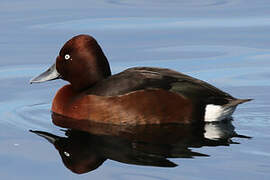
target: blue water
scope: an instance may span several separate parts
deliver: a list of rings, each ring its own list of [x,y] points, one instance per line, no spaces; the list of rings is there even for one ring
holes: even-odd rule
[[[106,0],[100,1],[96,0],[75,2],[70,0],[66,1],[1,0],[0,5],[1,36],[0,41],[0,148],[0,171],[1,179],[139,179],[201,179],[270,179],[270,147],[269,143],[270,117],[269,111],[270,73],[270,2],[266,0],[257,1],[245,0],[225,0],[221,1],[215,0],[172,0],[168,1],[158,0],[145,1],[139,0]],[[241,105],[234,114],[233,125],[237,133],[253,137],[252,139],[238,138],[232,139],[239,143],[228,146],[207,147],[197,148],[196,152],[209,155],[209,157],[196,157],[192,159],[181,158],[169,159],[179,165],[174,168],[167,168],[131,165],[107,159],[97,170],[81,175],[74,174],[65,167],[56,149],[45,140],[29,132],[28,129],[41,130],[63,136],[63,132],[51,123],[50,108],[52,99],[56,91],[66,83],[61,81],[57,81],[40,84],[30,85],[28,81],[51,65],[54,61],[62,44],[72,36],[83,33],[90,34],[98,40],[110,62],[112,70],[115,73],[132,66],[152,66],[172,68],[206,81],[222,89],[239,98],[253,98],[254,101]]]

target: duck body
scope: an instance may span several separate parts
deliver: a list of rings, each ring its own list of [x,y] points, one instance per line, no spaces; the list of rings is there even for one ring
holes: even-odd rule
[[[111,76],[99,82],[90,88],[80,93],[73,90],[71,85],[65,86],[58,91],[53,101],[52,112],[63,115],[75,119],[88,119],[102,123],[121,124],[150,124],[173,123],[193,123],[207,121],[218,121],[230,117],[238,104],[246,100],[239,100],[207,83],[169,69],[156,68],[150,67],[138,67],[128,69],[120,73]]]
[[[79,35],[68,41],[61,50],[55,64],[49,70],[32,80],[32,82],[39,82],[54,79],[59,77],[72,83],[63,87],[57,92],[52,104],[52,112],[58,114],[71,118],[81,120],[88,120],[102,123],[119,124],[130,124],[132,125],[147,124],[182,123],[186,124],[193,123],[213,121],[219,121],[231,117],[237,105],[250,100],[251,99],[237,99],[213,86],[203,81],[196,79],[184,74],[168,69],[148,67],[139,67],[131,68],[117,74],[112,75],[106,58],[96,41],[91,36],[83,35]],[[58,125],[62,122],[54,122]]]

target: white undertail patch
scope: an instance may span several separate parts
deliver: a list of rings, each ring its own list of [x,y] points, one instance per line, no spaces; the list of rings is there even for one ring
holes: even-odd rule
[[[208,104],[205,109],[205,112],[204,121],[207,122],[220,121],[225,119],[231,117],[231,116],[234,111],[236,107],[226,107],[219,105]]]

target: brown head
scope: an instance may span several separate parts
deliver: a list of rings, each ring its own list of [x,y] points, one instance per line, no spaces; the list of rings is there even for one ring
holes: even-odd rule
[[[45,72],[30,81],[32,83],[38,82],[42,82],[59,78],[63,79],[71,83],[72,87],[75,91],[81,91],[93,85],[99,81],[111,75],[111,71],[107,59],[97,41],[92,37],[88,35],[78,35],[67,41],[61,49],[56,59],[56,63],[52,66]]]

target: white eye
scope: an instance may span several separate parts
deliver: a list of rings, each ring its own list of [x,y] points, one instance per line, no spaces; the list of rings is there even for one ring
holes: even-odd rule
[[[63,57],[67,60],[69,60],[71,56],[68,54],[67,54]]]

